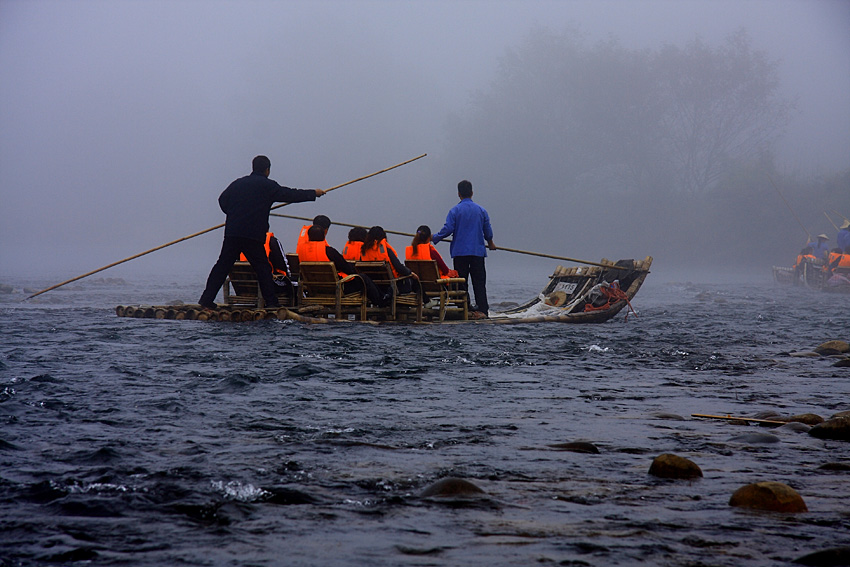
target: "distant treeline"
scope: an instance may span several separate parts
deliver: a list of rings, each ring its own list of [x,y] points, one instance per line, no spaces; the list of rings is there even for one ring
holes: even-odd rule
[[[835,209],[850,217],[850,169],[814,180],[783,175],[775,162],[775,148],[794,104],[780,94],[779,63],[753,47],[745,30],[730,35],[721,45],[713,46],[697,39],[682,47],[667,45],[656,49],[630,50],[613,40],[588,46],[578,34],[537,29],[522,44],[505,55],[491,88],[476,95],[471,111],[451,121],[445,165],[455,176],[472,177],[485,186],[507,188],[485,198],[490,214],[520,220],[507,227],[512,241],[531,237],[564,242],[592,253],[639,255],[640,250],[682,264],[711,262],[732,265],[788,263],[807,239],[801,223],[814,235],[829,229],[831,239],[836,235],[824,213]]]

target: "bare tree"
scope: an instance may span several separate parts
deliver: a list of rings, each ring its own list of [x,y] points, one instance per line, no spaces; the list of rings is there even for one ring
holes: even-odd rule
[[[722,47],[712,48],[697,38],[683,49],[668,45],[658,53],[657,58],[662,84],[661,92],[667,108],[663,121],[667,136],[667,146],[675,174],[682,189],[689,192],[702,192],[715,186],[719,178],[732,162],[743,161],[758,155],[770,147],[780,133],[792,105],[778,96],[778,63],[767,58],[764,52],[753,50],[746,32],[742,30],[730,36]]]

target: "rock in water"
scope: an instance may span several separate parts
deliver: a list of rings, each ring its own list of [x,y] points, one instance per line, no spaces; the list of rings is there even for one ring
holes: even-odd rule
[[[748,444],[755,444],[776,443],[780,442],[779,437],[768,433],[754,432],[756,433],[749,433],[733,437],[728,440],[731,442],[736,442]]]
[[[850,441],[850,417],[838,417],[836,418],[831,418],[813,427],[809,430],[809,434],[817,438],[822,439]]]
[[[689,459],[672,454],[662,454],[654,459],[649,470],[649,474],[662,478],[683,479],[691,479],[704,476],[699,466]]]
[[[782,483],[776,482],[760,482],[743,486],[734,492],[728,504],[732,506],[779,512],[793,513],[808,512],[807,507],[801,496],[792,488]]]
[[[792,416],[785,421],[790,422],[797,422],[812,426],[822,423],[824,420],[821,416],[811,413],[805,413]]]
[[[584,453],[599,454],[600,452],[598,448],[593,444],[588,442],[577,441],[575,442],[552,444],[548,447],[558,450],[575,452],[580,453]]]
[[[813,350],[819,354],[825,355],[837,353],[841,354],[850,352],[850,344],[844,341],[838,340],[831,340],[820,345]]]
[[[422,497],[431,497],[462,496],[467,495],[484,494],[483,490],[467,480],[453,477],[447,477],[436,482],[427,487],[421,494]]]
[[[839,547],[819,551],[807,555],[794,560],[794,563],[810,566],[819,567],[828,567],[845,566],[850,565],[850,547]]]

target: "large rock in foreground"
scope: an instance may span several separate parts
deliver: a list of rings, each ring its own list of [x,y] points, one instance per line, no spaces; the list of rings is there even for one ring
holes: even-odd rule
[[[791,513],[808,512],[807,507],[801,496],[792,488],[782,483],[776,482],[759,482],[744,486],[735,491],[728,503],[732,506],[779,512]]]

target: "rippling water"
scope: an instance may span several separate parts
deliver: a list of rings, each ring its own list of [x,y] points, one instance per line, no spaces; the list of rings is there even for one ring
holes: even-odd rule
[[[850,443],[820,440],[785,427],[772,430],[779,443],[732,442],[733,436],[767,429],[692,418],[693,413],[752,415],[769,410],[788,415],[812,412],[825,417],[850,407],[850,371],[825,358],[791,358],[787,352],[809,350],[828,339],[850,339],[850,298],[764,285],[663,284],[650,277],[634,303],[639,315],[594,326],[547,324],[508,326],[310,326],[289,322],[218,323],[117,318],[114,305],[196,300],[202,282],[162,285],[81,282],[21,304],[22,292],[0,296],[0,565],[387,565],[783,565],[800,556],[850,541],[850,473],[818,468],[828,462],[850,462]],[[800,492],[810,512],[796,515],[746,511],[728,506],[729,497],[740,485],[767,480],[785,482]],[[690,458],[702,468],[705,477],[693,482],[662,480],[646,474],[654,456],[669,452]],[[463,477],[486,491],[482,498],[420,498],[425,487],[446,476]],[[525,300],[540,289],[491,285],[491,302]],[[568,453],[550,445],[580,440],[595,443],[600,454]]]

